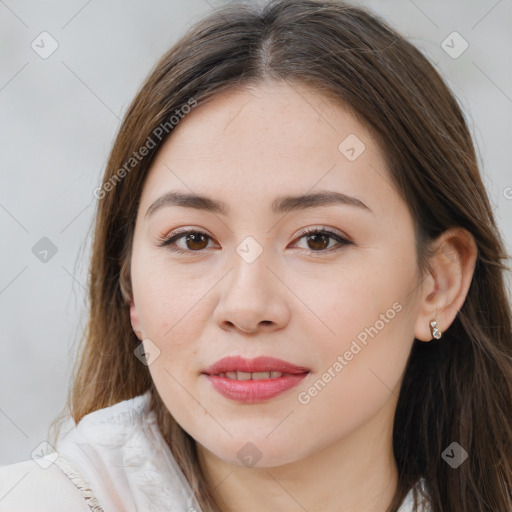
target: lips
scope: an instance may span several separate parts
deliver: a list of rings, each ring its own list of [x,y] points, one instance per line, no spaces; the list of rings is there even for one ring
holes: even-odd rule
[[[230,356],[221,359],[206,369],[203,373],[210,375],[218,375],[222,373],[233,372],[244,372],[248,373],[265,372],[279,372],[285,374],[297,375],[309,372],[310,370],[304,367],[295,365],[289,362],[274,358],[265,356],[261,356],[253,359],[248,359],[238,356]]]
[[[311,371],[307,368],[298,366],[286,361],[264,356],[249,360],[238,356],[230,356],[217,361],[203,372],[215,390],[228,399],[248,404],[266,401],[271,399],[298,385]]]

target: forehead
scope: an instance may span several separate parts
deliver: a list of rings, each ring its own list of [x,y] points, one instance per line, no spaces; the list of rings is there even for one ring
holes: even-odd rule
[[[178,124],[160,149],[146,178],[142,200],[152,200],[166,190],[176,188],[196,192],[216,191],[216,195],[233,191],[245,194],[247,201],[261,194],[276,196],[280,192],[303,193],[317,187],[355,193],[382,193],[383,184],[387,180],[384,159],[380,149],[368,131],[347,108],[312,89],[300,84],[271,82],[238,90],[228,90],[218,94],[205,103],[193,109]]]

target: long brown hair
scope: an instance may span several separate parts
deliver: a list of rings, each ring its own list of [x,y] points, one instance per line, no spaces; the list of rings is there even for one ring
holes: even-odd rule
[[[399,475],[398,487],[387,512],[395,512],[410,488],[423,476],[434,512],[504,512],[512,509],[512,351],[511,310],[504,283],[506,253],[480,176],[472,140],[461,109],[442,79],[422,53],[379,18],[362,8],[331,0],[277,0],[263,6],[238,4],[218,9],[187,32],[157,63],[126,113],[109,157],[97,206],[88,285],[90,310],[68,402],[70,414],[77,424],[85,414],[152,390],[151,407],[155,410],[162,434],[192,487],[204,512],[219,511],[198,464],[194,440],[176,423],[160,399],[147,369],[132,353],[139,342],[131,327],[127,300],[131,297],[130,258],[136,214],[144,179],[158,149],[172,132],[168,119],[192,100],[200,105],[220,91],[270,80],[304,84],[349,106],[375,136],[386,159],[390,178],[407,204],[415,223],[419,268],[428,269],[428,243],[449,227],[459,226],[471,232],[479,250],[472,282],[463,306],[441,340],[425,343],[414,340],[395,414],[393,447]],[[454,470],[442,459],[442,451],[455,440],[470,454],[468,460]],[[144,157],[131,160],[150,139],[154,142]],[[167,122],[167,130],[157,138],[154,132]]]

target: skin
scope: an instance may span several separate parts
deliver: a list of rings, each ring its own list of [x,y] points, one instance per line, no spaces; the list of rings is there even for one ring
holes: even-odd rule
[[[454,227],[433,243],[432,270],[423,274],[417,269],[413,221],[405,202],[392,186],[381,151],[367,129],[346,109],[303,85],[270,82],[241,90],[226,91],[186,115],[159,151],[144,184],[135,229],[131,269],[133,297],[130,307],[132,325],[141,340],[148,340],[161,351],[148,368],[158,391],[175,420],[196,440],[200,463],[222,511],[288,511],[385,512],[397,485],[397,471],[392,450],[392,424],[400,386],[414,337],[426,342],[432,339],[428,322],[435,318],[441,331],[448,328],[465,299],[474,269],[477,246],[466,231]],[[274,356],[312,370],[300,385],[265,403],[241,404],[217,394],[201,371],[226,355]],[[269,207],[277,195],[313,192],[331,189],[360,199],[370,210],[347,205],[329,205],[274,215]],[[402,307],[306,405],[298,400],[350,347],[353,340],[397,303]],[[146,210],[158,197],[171,190],[200,193],[227,203],[231,212],[226,216],[179,206],[164,207],[146,219]],[[188,254],[179,254],[157,244],[181,226],[201,230],[209,236],[203,243],[187,243],[184,237],[174,243]],[[352,242],[342,246],[333,238],[315,243],[301,232],[305,227],[329,228]],[[355,134],[366,146],[361,155],[352,162],[337,148],[349,134]],[[248,235],[254,238],[264,252],[249,264],[235,250]],[[253,467],[243,463],[236,453],[250,441],[261,457]]]

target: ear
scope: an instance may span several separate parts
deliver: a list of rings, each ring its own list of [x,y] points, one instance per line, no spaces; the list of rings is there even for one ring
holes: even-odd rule
[[[142,341],[143,338],[140,323],[134,302],[133,298],[131,298],[129,303],[130,311],[130,318],[132,327],[138,339]]]
[[[477,248],[474,238],[466,229],[456,227],[445,230],[432,244],[432,255],[429,260],[430,268],[423,281],[420,297],[420,308],[415,327],[415,338],[427,342],[433,339],[430,329],[430,320],[436,320],[439,331],[444,332],[452,323],[465,300],[473,277],[477,255]]]

